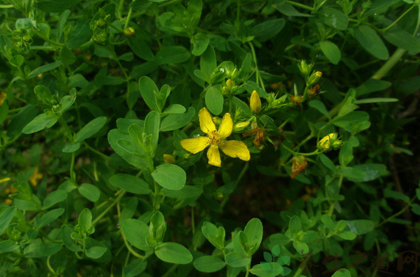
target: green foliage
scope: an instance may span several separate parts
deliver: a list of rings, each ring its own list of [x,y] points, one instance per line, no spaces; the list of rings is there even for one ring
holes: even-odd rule
[[[420,89],[418,75],[420,41],[418,37],[419,1],[288,1],[282,0],[252,1],[166,0],[132,1],[8,0],[0,5],[0,170],[0,276],[11,276],[189,276],[317,276],[326,271],[337,277],[376,275],[382,269],[380,263],[369,263],[383,253],[389,254],[387,262],[396,262],[400,252],[419,248],[420,192],[415,167],[407,161],[417,161],[418,139],[406,125],[415,123],[416,92]],[[368,258],[354,267],[354,255],[364,250]],[[320,266],[313,272],[303,271],[314,263]],[[407,102],[414,103],[403,112]]]

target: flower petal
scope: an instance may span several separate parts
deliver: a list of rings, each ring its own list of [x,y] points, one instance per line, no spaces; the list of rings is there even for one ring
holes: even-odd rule
[[[224,153],[229,156],[234,158],[238,158],[245,161],[249,161],[250,159],[250,153],[246,145],[241,141],[238,141],[232,140],[230,141],[225,141],[219,144],[219,146]]]
[[[208,161],[209,164],[214,166],[221,167],[221,162],[220,153],[217,145],[211,145],[207,153]]]
[[[221,124],[219,128],[219,137],[220,139],[227,138],[232,133],[233,125],[233,121],[230,114],[228,113],[226,113],[223,117]]]
[[[209,138],[206,136],[201,136],[199,137],[181,140],[180,142],[182,147],[186,150],[194,154],[204,150],[209,144]]]
[[[199,112],[199,117],[200,127],[201,129],[204,133],[209,134],[216,130],[216,127],[209,112],[206,108],[202,108]]]

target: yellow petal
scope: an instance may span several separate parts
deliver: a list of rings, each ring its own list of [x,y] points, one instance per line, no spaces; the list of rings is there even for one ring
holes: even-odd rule
[[[233,121],[230,114],[228,113],[226,113],[223,118],[221,124],[219,128],[219,138],[222,139],[226,138],[232,133],[233,127]]]
[[[261,110],[261,100],[256,90],[254,90],[251,95],[250,102],[250,106],[251,110],[255,113],[259,113]]]
[[[209,134],[216,130],[216,127],[209,112],[206,108],[202,108],[199,112],[199,117],[200,127],[201,129],[204,133]]]
[[[225,141],[219,144],[219,146],[224,153],[229,156],[234,158],[238,158],[245,161],[249,161],[250,159],[250,153],[246,145],[241,141],[236,141],[232,140],[230,141]]]
[[[202,137],[198,137],[189,139],[185,139],[180,141],[182,147],[186,150],[194,154],[204,150],[209,144],[209,138],[205,136],[200,136]]]
[[[220,153],[217,145],[211,145],[207,153],[208,161],[209,164],[214,166],[221,167],[221,162]]]

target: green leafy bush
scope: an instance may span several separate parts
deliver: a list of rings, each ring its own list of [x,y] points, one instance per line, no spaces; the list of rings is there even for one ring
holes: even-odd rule
[[[362,276],[377,276],[387,266],[374,260],[384,256],[387,263],[399,263],[394,273],[403,274],[412,270],[402,254],[419,248],[420,189],[414,168],[407,176],[399,161],[411,161],[416,147],[407,148],[408,142],[415,139],[407,126],[415,121],[415,93],[420,89],[418,73],[420,46],[418,31],[420,19],[419,1],[335,1],[331,0],[297,1],[136,0],[132,1],[8,0],[1,4],[0,65],[0,122],[1,126],[0,158],[0,276],[210,276]],[[401,112],[407,98],[413,105]],[[397,223],[404,232],[393,232]]]

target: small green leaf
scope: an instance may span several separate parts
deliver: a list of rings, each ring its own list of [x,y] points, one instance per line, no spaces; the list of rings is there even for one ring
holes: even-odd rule
[[[134,219],[128,219],[123,222],[122,226],[122,230],[128,241],[129,242],[136,247],[140,249],[145,251],[150,249],[146,241],[146,237],[149,236],[149,227],[143,221]]]
[[[87,199],[93,202],[95,202],[99,200],[100,196],[100,190],[95,186],[87,183],[83,183],[78,189],[79,193]]]
[[[60,243],[32,243],[34,244],[29,244],[24,250],[24,255],[29,258],[37,258],[46,257],[54,254],[58,252],[61,248],[62,247]]]
[[[107,250],[107,247],[101,246],[94,246],[90,248],[85,252],[86,256],[92,259],[98,259],[104,255]]]
[[[420,51],[420,41],[405,30],[395,27],[394,27],[390,29],[383,33],[384,38],[389,42],[399,48],[401,48],[408,51],[413,52],[413,54],[418,54]]]
[[[358,29],[354,29],[354,34],[357,41],[371,54],[377,58],[383,60],[388,60],[389,56],[388,50],[376,32],[376,31],[367,25],[359,25]]]
[[[180,244],[171,242],[167,242],[169,243],[163,243],[159,245],[155,248],[155,253],[157,257],[161,260],[165,262],[177,264],[187,264],[192,262],[193,261],[193,257],[189,250]]]
[[[147,61],[151,61],[154,59],[154,55],[150,48],[144,41],[136,32],[134,35],[127,38],[127,40],[128,44],[131,49],[138,57]]]
[[[160,107],[158,102],[159,94],[159,90],[153,80],[146,76],[144,76],[139,79],[139,89],[144,101],[147,105],[152,111],[161,112],[161,107]]]
[[[201,33],[197,33],[192,37],[191,42],[193,46],[193,48],[191,53],[196,56],[201,56],[206,50],[209,44],[209,37],[205,34]]]
[[[76,135],[76,136],[75,142],[81,142],[91,137],[101,130],[104,125],[106,124],[107,118],[103,116],[94,119],[85,125]]]
[[[75,27],[72,28],[69,34],[69,37],[66,44],[67,48],[72,49],[79,47],[85,43],[88,42],[91,37],[91,31],[89,26],[89,22],[91,22],[86,18],[81,18],[83,19],[78,20]]]
[[[232,267],[244,267],[248,265],[251,261],[251,258],[247,257],[244,253],[231,252],[227,254],[225,260],[228,265]]]
[[[30,134],[43,130],[47,128],[51,128],[54,124],[55,125],[58,120],[58,118],[55,114],[49,113],[43,113],[37,116],[23,128],[22,133],[25,134]]]
[[[247,236],[248,239],[251,244],[251,246],[249,254],[252,255],[258,250],[262,240],[263,234],[263,226],[261,220],[257,218],[254,218],[249,221],[245,227],[244,232]]]
[[[356,234],[357,235],[362,235],[367,233],[373,230],[375,225],[373,221],[369,220],[347,220],[346,222],[351,232]]]
[[[190,57],[190,54],[184,47],[180,46],[169,46],[163,48],[156,54],[155,59],[154,61],[158,63],[159,64],[174,64],[187,62]]]
[[[3,240],[5,241],[0,241],[0,252],[9,252],[14,251],[20,248],[16,241],[9,240]]]
[[[334,277],[351,277],[351,276],[350,272],[346,269],[343,268],[338,270],[331,276]]]
[[[203,54],[200,59],[200,68],[201,72],[205,75],[207,80],[210,80],[211,75],[214,70],[216,69],[217,65],[216,57],[215,52],[212,46],[209,46],[205,52]]]
[[[324,115],[329,119],[331,119],[331,117],[323,102],[322,102],[318,100],[311,100],[313,101],[309,101],[308,105],[314,108]]]
[[[337,236],[345,240],[354,240],[356,238],[356,234],[353,233],[348,231],[343,231],[345,232],[341,232],[337,234]]]
[[[64,213],[65,209],[63,208],[57,208],[59,209],[54,209],[50,211],[49,211],[41,217],[38,224],[38,228],[41,228],[53,222]]]
[[[63,201],[66,199],[67,199],[67,195],[66,191],[62,190],[57,190],[48,194],[44,200],[43,205],[43,209],[47,209],[54,205]]]
[[[67,142],[62,150],[62,152],[67,153],[71,153],[75,152],[80,149],[80,143],[78,142],[74,143],[68,142],[68,144]]]
[[[327,7],[323,7],[320,11],[318,15],[319,15],[322,22],[327,25],[335,29],[340,30],[342,31],[347,29],[348,23],[348,18],[345,14],[340,11],[336,9]]]
[[[218,257],[212,256],[204,256],[197,258],[194,262],[194,266],[198,271],[206,273],[210,273],[218,271],[222,269],[226,266],[226,263]]]
[[[37,68],[31,72],[29,73],[28,78],[32,78],[40,74],[42,74],[48,72],[57,68],[63,64],[62,61],[57,61],[52,63],[51,63]]]
[[[4,209],[0,215],[0,234],[4,234],[2,233],[6,230],[13,218],[16,213],[16,209],[13,207],[9,207],[5,209]]]
[[[257,40],[262,42],[266,41],[275,36],[284,28],[285,24],[285,20],[282,18],[278,19],[275,19],[267,20],[257,25],[251,29],[251,35],[255,37]]]
[[[223,110],[224,98],[221,91],[215,87],[209,87],[206,92],[205,97],[205,102],[208,109],[211,113],[215,115],[219,115]]]
[[[181,128],[190,123],[195,114],[195,109],[191,106],[186,113],[182,114],[172,114],[170,115],[165,117],[162,121],[160,125],[160,131],[164,132],[176,130]]]
[[[155,171],[152,174],[153,179],[160,185],[165,188],[173,190],[179,190],[183,188],[186,182],[186,174],[184,170],[180,167],[176,165],[172,164],[162,164],[164,165],[157,166]]]
[[[143,179],[127,174],[117,174],[110,177],[109,182],[114,186],[118,188],[123,189],[128,192],[135,194],[142,194],[146,195],[150,193],[150,189],[148,183],[146,183]]]
[[[137,276],[145,270],[147,266],[147,261],[144,261],[140,259],[134,259],[131,263],[124,267],[123,272],[123,276],[126,277],[133,277]]]
[[[290,218],[289,223],[289,228],[292,233],[296,233],[302,230],[302,225],[301,220],[298,216],[294,216]]]
[[[341,59],[341,54],[340,50],[337,46],[337,45],[330,41],[321,41],[320,43],[320,47],[322,51],[329,61],[334,64],[337,65]]]

